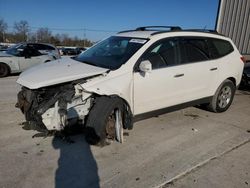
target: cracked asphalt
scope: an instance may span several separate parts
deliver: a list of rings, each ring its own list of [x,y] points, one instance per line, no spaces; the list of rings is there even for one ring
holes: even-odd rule
[[[206,188],[215,187],[221,188],[240,187],[250,187],[250,96],[250,91],[237,91],[233,104],[227,112],[216,114],[193,107],[166,114],[161,116],[141,121],[136,123],[133,130],[126,132],[125,142],[121,144],[114,142],[110,145],[102,148],[88,145],[84,139],[84,134],[79,134],[71,137],[76,143],[69,144],[55,137],[40,138],[31,138],[36,132],[23,130],[19,124],[24,121],[24,117],[19,110],[14,107],[17,93],[20,88],[15,82],[18,76],[12,76],[0,79],[0,187],[3,188],[64,187],[164,187],[202,187]]]

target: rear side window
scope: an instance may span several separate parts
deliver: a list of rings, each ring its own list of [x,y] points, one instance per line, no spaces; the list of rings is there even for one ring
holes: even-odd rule
[[[218,39],[211,39],[211,43],[213,44],[210,44],[212,48],[211,51],[214,53],[212,54],[214,58],[217,58],[222,57],[232,52],[233,52],[234,48],[233,47],[230,43],[230,42]]]
[[[196,62],[205,61],[209,59],[209,52],[207,44],[205,39],[193,38],[185,38],[180,41],[180,48],[181,58],[180,63],[182,64]]]

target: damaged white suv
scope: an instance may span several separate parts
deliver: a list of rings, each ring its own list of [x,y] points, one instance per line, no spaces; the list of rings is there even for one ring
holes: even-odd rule
[[[122,143],[122,129],[132,129],[133,122],[181,108],[201,104],[208,107],[211,111],[218,112],[226,111],[232,103],[235,91],[240,82],[244,65],[240,54],[230,39],[211,31],[183,30],[179,27],[157,26],[141,27],[134,30],[120,32],[114,36],[100,42],[75,58],[64,58],[34,67],[22,73],[16,82],[23,86],[18,95],[18,101],[17,105],[25,115],[27,122],[36,129],[48,131],[61,131],[80,120],[86,127],[86,140],[92,144],[105,143],[107,139],[116,139]]]

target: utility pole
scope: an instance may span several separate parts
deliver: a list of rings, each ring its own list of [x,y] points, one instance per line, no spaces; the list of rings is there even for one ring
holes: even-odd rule
[[[83,45],[84,48],[85,46],[86,34],[86,28],[84,26],[83,31],[84,38],[83,36],[84,47]]]
[[[3,42],[5,42],[5,32],[3,30]]]

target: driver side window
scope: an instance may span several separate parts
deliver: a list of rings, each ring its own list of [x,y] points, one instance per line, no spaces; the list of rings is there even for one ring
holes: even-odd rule
[[[163,40],[152,45],[147,51],[141,58],[142,61],[147,60],[149,60],[150,61],[152,65],[152,69],[157,69],[178,64],[178,55],[177,57],[178,49],[178,41],[175,39],[166,39],[168,40]]]

